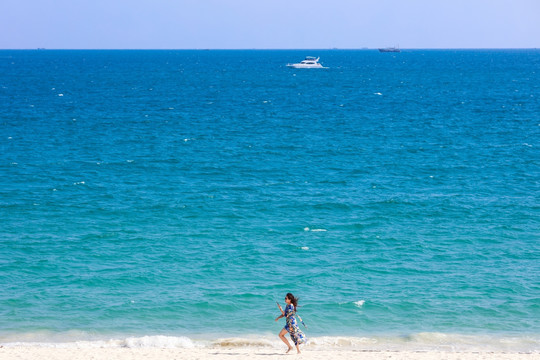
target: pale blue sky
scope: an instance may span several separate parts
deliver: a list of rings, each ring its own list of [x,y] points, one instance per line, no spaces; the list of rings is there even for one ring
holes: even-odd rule
[[[318,0],[95,0],[0,0],[0,49],[40,48],[59,49],[230,49],[271,48],[275,49],[308,48],[372,48],[397,45],[404,48],[540,48],[540,0]]]

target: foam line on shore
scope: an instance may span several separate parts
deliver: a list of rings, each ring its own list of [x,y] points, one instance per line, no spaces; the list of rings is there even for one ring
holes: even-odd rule
[[[511,352],[540,353],[540,336],[524,336],[514,337],[508,336],[474,335],[431,333],[419,333],[405,336],[328,336],[310,337],[303,348],[314,351],[331,349],[338,350],[371,351],[432,351],[455,352]],[[62,340],[60,336],[48,339],[42,336],[33,338],[27,334],[18,340],[12,336],[8,337],[0,337],[0,344],[7,348],[21,347],[90,349],[97,348],[122,348],[137,349],[148,348],[171,349],[201,349],[252,348],[281,349],[284,345],[276,336],[266,335],[253,335],[245,337],[223,337],[212,339],[203,337],[191,338],[184,336],[175,336],[155,335],[86,340],[81,338],[76,339],[72,336],[69,340]]]

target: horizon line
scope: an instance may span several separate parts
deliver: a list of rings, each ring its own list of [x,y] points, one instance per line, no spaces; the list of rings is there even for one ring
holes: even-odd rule
[[[285,51],[308,50],[374,50],[383,49],[387,47],[378,47],[340,48],[336,47],[326,48],[50,48],[38,47],[36,48],[0,48],[0,51],[14,51],[19,50],[23,51],[30,50],[78,50],[121,51],[125,50],[130,51],[143,51],[147,50],[152,51],[210,51],[214,50],[221,51],[225,50],[238,51],[244,50],[259,51],[272,51],[276,50]],[[540,49],[540,47],[448,47],[432,48],[414,47],[406,48],[400,47],[399,50],[535,50]]]

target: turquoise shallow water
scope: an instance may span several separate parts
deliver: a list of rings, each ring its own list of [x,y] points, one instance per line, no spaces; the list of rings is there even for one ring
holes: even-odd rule
[[[381,54],[375,51],[0,51],[0,315],[0,341],[63,341],[167,335],[179,339],[215,339],[225,337],[269,337],[284,325],[273,321],[278,314],[275,304],[289,291],[301,297],[299,312],[310,328],[305,333],[313,339],[348,339],[350,344],[368,338],[387,344],[444,342],[487,343],[486,339],[513,339],[518,349],[540,350],[540,135],[540,50],[406,50],[398,54]],[[305,55],[319,55],[327,70],[292,70],[283,65],[301,60]]]

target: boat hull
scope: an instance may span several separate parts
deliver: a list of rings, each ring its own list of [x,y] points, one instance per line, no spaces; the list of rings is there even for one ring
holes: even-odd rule
[[[295,64],[287,64],[286,66],[290,68],[301,69],[325,69],[327,68],[319,64],[317,65],[313,65]]]

